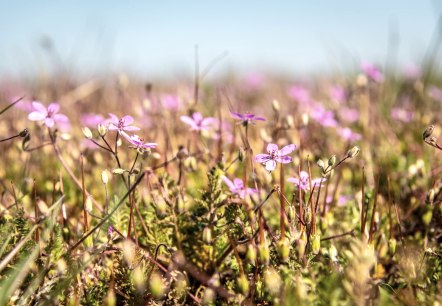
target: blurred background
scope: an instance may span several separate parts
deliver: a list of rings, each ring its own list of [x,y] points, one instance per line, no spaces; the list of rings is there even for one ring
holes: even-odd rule
[[[271,72],[288,75],[298,75],[320,73],[332,73],[357,67],[362,60],[368,60],[383,66],[388,62],[403,67],[421,63],[439,36],[437,25],[442,2],[429,0],[417,1],[392,0],[358,1],[329,1],[325,0],[309,1],[236,1],[230,0],[214,3],[203,1],[46,1],[10,1],[0,0],[0,76],[20,78],[63,71],[83,76],[92,76],[123,72],[142,77],[173,77],[194,74],[195,46],[197,46],[200,65],[204,67],[214,59],[221,56],[222,60],[210,74],[217,75],[232,72]]]

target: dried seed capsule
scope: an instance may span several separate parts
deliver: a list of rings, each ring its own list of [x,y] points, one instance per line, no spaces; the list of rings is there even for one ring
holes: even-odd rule
[[[434,125],[429,125],[425,130],[423,134],[423,140],[425,140],[432,135],[432,134],[434,130]]]

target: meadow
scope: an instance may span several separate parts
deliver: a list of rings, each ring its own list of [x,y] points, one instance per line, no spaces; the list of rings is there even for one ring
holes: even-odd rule
[[[19,82],[4,80],[0,84],[0,191],[0,305],[410,305],[439,305],[442,300],[442,209],[442,145],[437,138],[441,133],[442,79],[431,66],[409,66],[387,71],[367,61],[353,70],[341,75],[295,79],[263,74],[237,75],[211,80],[199,76],[177,82],[148,83],[125,75],[82,81],[67,74]]]

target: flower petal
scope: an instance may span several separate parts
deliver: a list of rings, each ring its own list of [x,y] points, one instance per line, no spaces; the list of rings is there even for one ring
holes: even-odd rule
[[[60,106],[58,103],[52,103],[48,105],[48,113],[53,113],[51,114],[57,113],[59,112]]]
[[[53,117],[54,121],[58,123],[68,123],[69,121],[68,117],[66,115],[60,114],[54,114]]]
[[[192,114],[192,117],[195,122],[197,122],[197,123],[202,121],[203,119],[202,115],[200,114],[202,113],[196,112]]]
[[[267,152],[271,154],[273,152],[279,151],[278,150],[278,146],[276,144],[270,143],[269,143],[267,147]]]
[[[235,178],[233,182],[234,185],[236,189],[244,189],[244,184],[242,180],[238,178]]]
[[[125,126],[123,129],[127,131],[139,131],[140,129],[140,128],[133,126]]]
[[[37,111],[41,113],[46,115],[47,114],[47,110],[45,106],[39,102],[34,101],[33,103],[32,101],[32,107]]]
[[[128,126],[134,122],[134,120],[132,116],[127,115],[123,117],[122,120],[124,121],[124,125],[127,126]]]
[[[33,111],[35,112],[31,112],[28,116],[28,119],[34,121],[41,121],[45,119],[46,117],[45,115],[37,111]]]
[[[276,162],[277,161],[284,164],[287,163],[293,162],[292,161],[292,157],[288,156],[280,156],[276,158]]]
[[[235,186],[233,182],[225,176],[223,174],[221,177],[224,182],[229,188],[231,190],[235,190]]]
[[[265,165],[266,170],[271,171],[273,171],[276,167],[276,161],[272,160],[270,160],[266,162]]]
[[[296,149],[296,145],[295,144],[291,144],[286,146],[284,146],[279,152],[281,157],[282,156],[289,154],[295,150]]]
[[[55,122],[53,118],[48,117],[44,119],[44,122],[46,126],[50,128],[54,126]]]
[[[244,120],[244,118],[242,114],[235,112],[231,111],[230,113],[233,118],[236,119],[240,120]]]
[[[254,159],[256,161],[254,162],[262,163],[267,162],[271,157],[270,155],[266,154],[257,154]]]

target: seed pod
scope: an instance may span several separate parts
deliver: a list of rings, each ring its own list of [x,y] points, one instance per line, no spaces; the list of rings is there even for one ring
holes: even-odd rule
[[[20,137],[24,138],[28,136],[29,134],[29,130],[26,128],[20,132],[19,135]]]
[[[238,153],[238,159],[241,163],[242,162],[245,160],[245,151],[241,148],[239,148]]]
[[[317,162],[317,164],[321,170],[324,170],[325,165],[323,161],[324,160],[319,159]]]
[[[264,265],[268,265],[268,264],[270,260],[270,255],[269,250],[266,244],[264,243],[263,243],[258,246],[258,253],[260,262]]]
[[[396,239],[392,238],[390,238],[388,242],[389,250],[390,254],[393,255],[394,255],[396,251],[397,241]]]
[[[105,170],[101,172],[101,179],[103,184],[106,185],[107,185],[109,180],[108,176],[108,172],[109,171]]]
[[[251,264],[255,264],[256,258],[256,247],[252,244],[248,244],[247,248],[246,257],[247,261]]]
[[[165,285],[162,277],[157,273],[153,273],[150,278],[149,283],[150,291],[153,297],[155,298],[159,298],[164,294],[165,290]]]
[[[435,192],[433,188],[429,190],[426,197],[426,203],[429,204],[433,204],[435,196]]]
[[[212,236],[211,229],[207,226],[206,226],[203,231],[202,237],[203,241],[207,244],[211,244],[212,240]]]
[[[280,105],[278,101],[277,100],[273,100],[272,103],[272,107],[275,112],[275,113],[279,113],[280,109]]]

